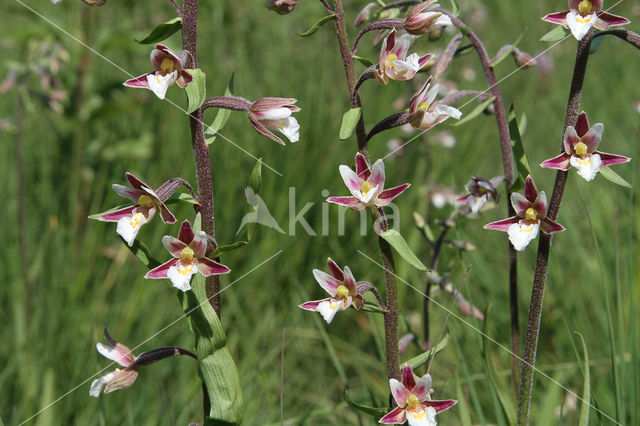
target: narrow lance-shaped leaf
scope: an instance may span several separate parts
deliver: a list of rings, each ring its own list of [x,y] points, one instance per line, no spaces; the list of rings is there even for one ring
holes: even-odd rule
[[[152,44],[157,43],[164,40],[168,38],[176,32],[181,29],[182,22],[182,18],[178,17],[162,23],[156,26],[146,37],[141,40],[137,41],[137,43],[142,44]]]
[[[132,245],[133,246],[129,246],[125,240],[121,236],[120,238],[123,243],[148,269],[154,268],[160,265],[160,262],[151,255],[151,250],[142,242],[138,239],[135,239]]]
[[[298,33],[297,35],[301,37],[306,37],[310,36],[316,32],[317,32],[320,27],[326,23],[330,21],[336,17],[336,14],[332,14],[324,17],[320,19],[311,27],[306,31],[302,33]]]
[[[188,98],[188,102],[187,113],[191,113],[198,109],[204,102],[206,98],[206,75],[201,69],[185,69],[193,78],[192,82],[185,87]]]
[[[231,114],[231,110],[223,108],[219,108],[217,113],[212,124],[207,128],[205,130],[205,141],[207,145],[209,145],[214,142],[218,134],[226,124]],[[233,96],[234,88],[234,74],[232,73],[231,77],[227,86],[224,93],[224,97]]]
[[[491,61],[490,64],[493,68],[500,63],[506,58],[510,55],[517,46],[525,34],[523,32],[514,43],[506,46],[501,49]]]
[[[521,134],[519,129],[514,105],[512,104],[508,115],[509,125],[509,130],[513,154],[515,171],[517,178],[510,189],[511,192],[521,192],[524,188],[524,183],[527,176],[531,175],[531,171],[521,138]]]
[[[466,115],[460,120],[453,125],[456,126],[460,126],[472,120],[477,117],[492,103],[493,103],[496,98],[494,95],[479,104],[472,112]]]
[[[374,65],[374,63],[370,60],[367,58],[355,55],[353,55],[352,58],[357,61],[359,62],[366,67],[370,67]]]
[[[417,257],[413,252],[401,234],[394,230],[390,229],[379,235],[386,240],[398,253],[408,263],[413,266],[417,269],[426,272],[428,269]]]
[[[349,138],[353,132],[360,118],[361,114],[361,108],[359,107],[357,108],[353,108],[346,112],[343,116],[342,122],[339,135],[340,139],[344,140]]]
[[[249,183],[250,188],[253,189],[254,193],[258,196],[262,179],[262,162],[260,158],[254,167],[250,176]],[[247,224],[247,240],[250,241],[252,237],[255,230],[256,224],[255,222],[251,222]]]
[[[208,257],[212,258],[216,258],[222,255],[223,254],[231,252],[249,243],[246,241],[237,241],[237,242],[227,245],[221,245],[216,248]]]
[[[371,416],[377,420],[384,416],[388,411],[388,407],[384,407],[380,408],[367,406],[356,402],[351,397],[348,390],[344,390],[344,398],[346,403],[353,408],[357,410],[367,414]]]
[[[591,401],[590,390],[590,381],[589,358],[588,350],[583,336],[576,331],[575,333],[579,335],[581,339],[583,347],[584,355],[584,382],[582,400],[581,411],[578,426],[588,426],[589,422],[589,413],[591,406],[590,399]]]
[[[547,33],[542,37],[541,37],[540,41],[547,42],[551,42],[560,40],[566,37],[571,34],[571,31],[561,26],[557,26],[557,27]]]
[[[457,0],[450,0],[451,5],[451,9],[450,11],[453,16],[458,16],[460,13],[460,8],[458,3]]]
[[[609,167],[603,167],[599,169],[599,172],[603,177],[612,182],[623,187],[631,189],[632,187],[630,183],[628,182]]]
[[[450,333],[448,329],[447,332],[443,338],[433,347],[427,351],[408,360],[405,363],[409,365],[415,370],[425,364],[437,354],[443,350],[448,345],[450,338]]]

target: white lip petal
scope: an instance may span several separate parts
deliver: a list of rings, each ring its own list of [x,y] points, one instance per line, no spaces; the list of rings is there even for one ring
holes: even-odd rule
[[[95,397],[99,397],[100,394],[105,385],[109,382],[113,374],[113,372],[111,372],[93,381],[90,387],[90,393],[89,391],[90,396]]]
[[[282,133],[289,139],[291,143],[296,143],[299,139],[299,132],[300,126],[295,118],[291,116],[284,118],[282,125],[277,129]]]
[[[337,312],[344,309],[342,300],[332,299],[329,301],[324,301],[319,304],[316,309],[323,317],[328,324],[330,324],[335,316]]]
[[[361,194],[363,193],[361,192],[358,194],[354,194],[359,200],[366,204],[372,203],[374,198],[378,198],[376,196],[378,193],[379,186],[380,185],[373,187],[365,194]]]
[[[147,219],[142,213],[134,213],[134,215],[121,218],[117,223],[116,231],[127,243],[131,247],[138,233],[143,225],[151,220],[155,212],[154,208],[149,210]]]
[[[407,419],[410,426],[436,426],[437,424],[435,417],[436,415],[436,411],[434,407],[422,405],[417,405],[406,409]]]
[[[581,40],[587,33],[596,22],[597,22],[598,18],[595,13],[584,17],[578,13],[571,11],[566,15],[566,21],[572,33],[577,40]]]
[[[453,118],[457,120],[461,118],[462,112],[456,108],[448,105],[438,104],[434,107],[434,112],[439,116],[445,116]]]
[[[520,251],[524,250],[531,241],[537,237],[539,229],[539,224],[532,224],[522,223],[518,222],[510,225],[507,232],[508,232],[509,239],[516,250]]]
[[[172,281],[173,286],[185,292],[191,289],[190,282],[191,276],[197,272],[197,268],[195,265],[191,265],[186,268],[183,267],[179,268],[175,266],[170,267],[167,273],[167,277]]]
[[[585,158],[584,160],[579,157],[575,156],[571,156],[570,160],[570,164],[577,170],[577,173],[587,181],[592,181],[595,177],[601,167],[602,162],[599,154],[594,154],[589,157]]]
[[[177,80],[178,74],[176,70],[164,76],[155,74],[151,74],[147,75],[147,80],[149,87],[159,99],[164,99],[169,86],[170,86]]]
[[[449,16],[445,15],[441,15],[436,21],[434,24],[436,26],[453,26],[453,24]]]

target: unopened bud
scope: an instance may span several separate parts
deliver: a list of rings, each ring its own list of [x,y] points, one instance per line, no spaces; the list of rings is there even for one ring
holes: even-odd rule
[[[379,6],[378,4],[374,2],[370,2],[358,13],[355,19],[353,24],[356,28],[360,26],[364,23],[369,20],[371,13],[372,10]]]
[[[291,13],[295,8],[298,0],[269,0],[266,6],[267,8],[276,12],[281,15],[285,15]]]
[[[529,68],[537,65],[537,62],[535,58],[529,54],[518,49],[514,47],[512,54],[518,67],[521,68]]]
[[[428,40],[432,42],[438,41],[442,36],[444,32],[444,27],[440,26],[437,26],[430,31],[428,36]]]

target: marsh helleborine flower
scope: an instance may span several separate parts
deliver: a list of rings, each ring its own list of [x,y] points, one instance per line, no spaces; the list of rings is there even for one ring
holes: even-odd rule
[[[402,424],[408,421],[410,426],[434,426],[437,424],[435,418],[436,414],[449,408],[458,402],[454,400],[431,400],[431,391],[432,379],[430,375],[426,374],[420,378],[414,374],[412,368],[405,363],[402,367],[402,382],[395,379],[390,379],[389,383],[392,395],[397,405],[397,407],[380,419],[378,423],[387,424]]]
[[[427,130],[446,120],[451,117],[457,120],[462,116],[462,112],[451,106],[440,103],[435,100],[439,90],[439,83],[431,87],[431,78],[429,78],[420,89],[411,97],[410,113],[416,115],[410,123],[413,127],[418,129]]]
[[[267,8],[276,12],[281,15],[285,15],[291,13],[295,8],[298,0],[269,0],[266,6]]]
[[[330,203],[334,203],[346,206],[354,210],[361,210],[368,206],[374,206],[381,207],[386,206],[396,197],[406,190],[410,185],[408,183],[385,190],[384,189],[385,175],[384,164],[382,160],[378,159],[370,169],[364,157],[360,152],[355,155],[356,172],[346,165],[340,165],[339,170],[343,180],[353,196],[330,197],[326,200]]]
[[[167,235],[163,237],[162,242],[164,246],[171,254],[174,258],[151,270],[144,277],[148,279],[170,279],[173,286],[185,292],[191,289],[190,284],[190,280],[193,275],[199,272],[206,277],[214,275],[225,274],[230,272],[229,268],[206,257],[208,238],[205,232],[200,231],[195,235],[189,222],[186,219],[181,225],[178,238]]]
[[[469,194],[457,199],[458,202],[464,203],[469,206],[472,214],[477,214],[485,204],[491,201],[497,202],[500,197],[496,188],[505,178],[502,176],[495,177],[489,180],[474,176],[471,178],[472,182],[466,185],[465,188]]]
[[[448,16],[436,11],[441,6],[434,0],[429,0],[417,4],[410,9],[405,20],[405,28],[410,34],[417,35],[421,35],[426,33],[437,27],[452,26],[453,24],[451,20]]]
[[[90,387],[90,396],[98,397],[103,390],[105,394],[115,390],[129,387],[134,383],[138,375],[138,367],[135,363],[135,358],[129,348],[122,344],[115,341],[108,333],[105,328],[105,336],[108,340],[109,346],[105,345],[101,343],[97,343],[96,347],[99,353],[105,357],[119,364],[123,369],[118,368],[114,371],[108,373],[93,381]]]
[[[602,167],[628,162],[631,160],[629,157],[601,152],[596,150],[601,140],[604,129],[603,123],[597,123],[590,127],[588,121],[587,114],[583,111],[578,117],[575,126],[568,126],[563,137],[564,152],[558,156],[547,160],[541,163],[541,167],[546,168],[552,168],[566,171],[572,166],[576,168],[579,175],[587,181],[592,181]]]
[[[327,323],[331,323],[337,312],[344,310],[353,305],[358,311],[364,304],[364,298],[361,294],[373,287],[370,283],[362,281],[356,282],[354,276],[347,265],[343,271],[330,257],[327,261],[331,275],[317,269],[313,269],[313,275],[318,283],[330,296],[330,298],[302,303],[299,307],[306,310],[319,312],[323,317]]]
[[[388,79],[397,80],[408,80],[414,77],[417,72],[431,59],[432,55],[428,54],[421,57],[415,52],[408,56],[407,55],[411,42],[412,35],[404,34],[396,39],[396,31],[395,27],[383,42],[379,60],[379,64],[375,74],[376,78],[383,84],[387,85]]]
[[[562,12],[551,13],[543,17],[542,20],[548,22],[561,25],[565,28],[569,28],[576,39],[581,40],[593,26],[600,30],[604,30],[611,26],[627,25],[630,21],[626,18],[602,11],[603,5],[603,0],[569,0],[569,4],[570,10]]]
[[[253,128],[259,133],[266,136],[282,145],[286,145],[281,139],[273,134],[270,130],[277,130],[282,133],[293,143],[299,141],[299,131],[300,127],[297,121],[291,114],[300,111],[300,108],[294,105],[298,101],[294,98],[264,97],[252,103],[248,112],[248,117]]]
[[[127,172],[126,177],[132,188],[117,184],[112,185],[114,191],[119,195],[132,200],[135,204],[115,211],[103,213],[94,217],[100,221],[113,222],[117,222],[116,232],[126,241],[129,246],[132,246],[135,239],[142,226],[150,221],[158,210],[164,223],[171,224],[176,222],[176,218],[168,209],[164,203],[166,198],[161,198],[150,186],[133,175]],[[165,194],[167,198],[170,194]]]
[[[166,46],[157,44],[150,54],[150,63],[155,71],[127,80],[122,84],[129,87],[150,89],[160,99],[164,99],[168,87],[175,83],[180,87],[183,88],[192,81],[193,77],[188,72],[183,69],[183,63],[179,56]]]
[[[540,228],[546,234],[564,231],[565,227],[547,218],[547,199],[544,191],[538,192],[532,179],[529,175],[525,180],[524,195],[515,192],[511,194],[511,203],[517,215],[506,219],[490,223],[484,226],[485,229],[497,230],[507,232],[509,239],[516,250],[521,251],[537,236]]]

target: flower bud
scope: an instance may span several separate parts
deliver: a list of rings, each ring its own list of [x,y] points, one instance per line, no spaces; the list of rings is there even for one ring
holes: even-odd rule
[[[267,8],[276,12],[281,15],[285,15],[291,13],[295,8],[298,0],[269,0],[266,6]]]
[[[356,28],[360,26],[364,23],[369,20],[371,13],[372,10],[379,6],[378,4],[374,2],[370,2],[358,13],[355,19],[353,24]]]
[[[537,62],[535,58],[529,54],[518,49],[519,48],[514,48],[512,54],[518,67],[521,68],[528,68],[536,66]]]
[[[434,10],[439,7],[437,3],[435,5],[433,0],[429,0],[418,4],[409,10],[405,22],[405,28],[410,34],[417,35],[421,35],[426,33],[437,27],[452,25],[451,19],[447,16]]]

